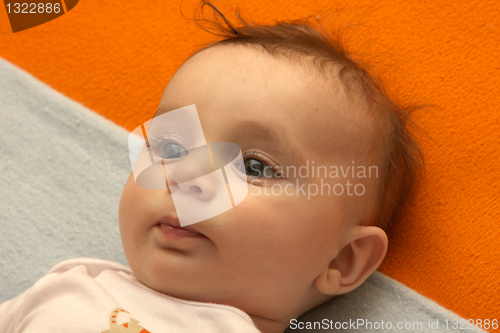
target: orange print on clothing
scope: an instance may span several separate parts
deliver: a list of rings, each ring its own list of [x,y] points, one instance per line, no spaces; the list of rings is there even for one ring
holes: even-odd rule
[[[129,312],[120,308],[115,308],[111,313],[109,320],[110,329],[102,332],[103,333],[151,333],[143,327],[139,325],[139,321],[133,318],[130,318],[130,321],[119,325],[117,323],[117,319],[120,313],[124,312],[130,314]]]

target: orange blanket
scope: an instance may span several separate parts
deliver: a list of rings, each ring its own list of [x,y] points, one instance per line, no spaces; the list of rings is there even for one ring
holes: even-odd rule
[[[418,120],[428,135],[420,138],[427,160],[427,177],[418,196],[401,224],[397,225],[390,236],[390,249],[381,271],[466,318],[500,320],[500,128],[500,97],[498,83],[500,72],[500,7],[498,0],[438,1],[344,0],[333,8],[330,0],[304,1],[295,0],[268,2],[254,0],[214,2],[224,14],[233,9],[233,3],[241,8],[244,17],[251,18],[260,23],[271,23],[275,20],[297,18],[318,13],[323,22],[336,25],[326,13],[336,9],[341,24],[360,23],[345,30],[349,46],[357,52],[363,52],[363,59],[375,62],[388,84],[389,90],[396,91],[402,100],[434,104],[438,107],[418,112]],[[57,90],[130,130],[151,117],[156,109],[163,90],[171,76],[192,51],[213,37],[181,17],[178,1],[111,1],[84,0],[65,15],[37,27],[13,34],[7,19],[6,8],[0,7],[0,56],[23,68]],[[182,12],[189,17],[197,1],[182,1]]]

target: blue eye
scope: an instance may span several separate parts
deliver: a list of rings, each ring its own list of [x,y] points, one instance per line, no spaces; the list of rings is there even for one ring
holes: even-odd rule
[[[255,158],[249,158],[245,160],[244,161],[244,167],[246,175],[250,177],[257,178],[263,178],[261,177],[268,178],[275,177],[275,173],[270,166],[267,165],[263,162]]]
[[[171,142],[170,142],[163,145],[160,150],[160,157],[164,159],[173,159],[182,157],[188,155],[188,152],[182,147],[178,144]]]

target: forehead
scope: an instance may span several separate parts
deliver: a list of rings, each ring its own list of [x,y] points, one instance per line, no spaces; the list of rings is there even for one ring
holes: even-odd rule
[[[234,126],[235,123],[252,124],[247,129],[261,129],[271,135],[285,137],[292,146],[305,154],[308,159],[318,158],[322,156],[349,155],[354,158],[372,151],[375,118],[367,109],[361,99],[346,88],[337,77],[337,69],[331,67],[332,75],[327,79],[306,60],[301,62],[282,57],[278,58],[256,48],[242,45],[221,45],[208,48],[196,54],[183,64],[173,77],[166,88],[160,103],[160,109],[167,111],[186,105],[196,104],[207,140],[219,141],[220,127]]]

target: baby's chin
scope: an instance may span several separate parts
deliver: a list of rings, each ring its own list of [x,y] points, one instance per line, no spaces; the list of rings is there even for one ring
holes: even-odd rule
[[[140,282],[151,289],[162,294],[184,300],[200,302],[204,302],[220,304],[232,306],[239,308],[244,311],[245,306],[243,301],[237,297],[231,298],[226,296],[230,293],[220,290],[215,290],[215,288],[211,288],[209,283],[203,279],[193,279],[189,280],[184,277],[180,278],[175,276],[168,276],[159,274],[153,271],[146,271],[143,267],[142,269],[136,270],[132,269],[135,275]]]
[[[140,265],[129,264],[134,274],[139,281],[146,286],[160,293],[181,299],[193,301],[210,302],[211,300],[200,287],[206,288],[206,284],[203,286],[203,281],[191,280],[187,279],[185,274],[174,274],[173,270],[163,266],[156,261],[156,264],[146,266],[143,261]]]

